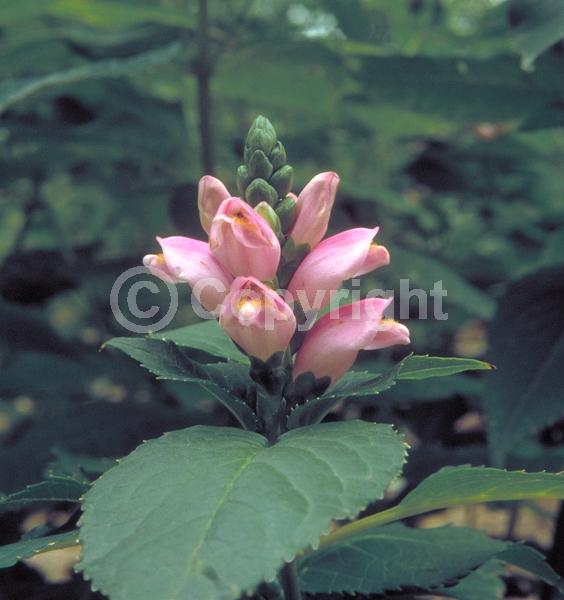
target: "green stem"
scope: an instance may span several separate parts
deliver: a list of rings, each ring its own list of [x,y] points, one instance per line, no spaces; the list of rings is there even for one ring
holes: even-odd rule
[[[198,56],[194,65],[194,70],[197,81],[197,86],[200,138],[202,154],[202,166],[204,173],[209,174],[213,173],[214,167],[213,134],[212,130],[211,107],[210,81],[213,69],[209,53],[209,28],[208,5],[207,0],[198,0]]]
[[[302,595],[299,586],[299,582],[297,569],[295,561],[286,564],[280,571],[280,580],[284,593],[285,600],[302,600]]]

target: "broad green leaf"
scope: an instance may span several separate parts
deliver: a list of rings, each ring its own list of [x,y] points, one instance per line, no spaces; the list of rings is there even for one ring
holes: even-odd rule
[[[183,346],[192,348],[203,351],[211,355],[245,364],[249,364],[249,360],[235,345],[214,319],[172,330],[157,333],[152,335],[151,337],[171,342],[179,346]]]
[[[397,377],[398,380],[419,380],[436,377],[448,376],[467,371],[484,370],[490,370],[494,367],[491,364],[475,359],[451,357],[438,357],[423,355],[415,355],[409,357],[404,361],[400,372]]]
[[[248,370],[246,366],[233,362],[226,364],[221,363],[211,364],[202,364],[195,361],[190,358],[186,349],[166,341],[146,338],[114,338],[105,344],[119,349],[139,362],[142,366],[161,379],[199,383],[211,394],[221,402],[237,419],[245,429],[256,430],[256,416],[243,400],[249,395],[252,383],[247,374]]]
[[[522,67],[526,69],[530,68],[538,56],[551,46],[564,38],[564,3],[560,0],[519,0],[511,0],[507,9],[511,19],[516,25],[513,31],[514,44],[522,55]]]
[[[466,528],[443,527],[432,529],[413,529],[400,524],[394,524],[367,532],[335,544],[331,544],[307,555],[298,564],[303,590],[309,593],[342,594],[382,594],[389,591],[397,591],[414,589],[429,590],[464,576],[510,546],[508,543],[493,539],[478,531]]]
[[[273,579],[281,565],[329,531],[332,519],[351,518],[370,502],[381,497],[392,479],[400,472],[405,454],[404,443],[391,427],[350,420],[297,429],[283,435],[273,447],[259,434],[236,429],[199,426],[170,433],[142,445],[97,481],[85,497],[80,537],[83,547],[81,568],[94,585],[115,600],[152,600],[156,598],[212,600],[236,599],[245,591],[253,590],[261,581]]]
[[[564,383],[564,315],[562,309],[562,299],[564,292],[564,268],[560,265],[539,271],[510,285],[499,301],[499,307],[489,332],[490,344],[489,356],[498,369],[489,379],[488,393],[484,397],[484,405],[491,451],[494,463],[501,465],[512,448],[526,437],[564,417],[563,387]]]
[[[0,546],[0,568],[6,568],[15,564],[19,561],[46,552],[76,545],[79,543],[77,530],[65,533],[39,538],[34,538],[7,545]]]
[[[89,79],[105,77],[118,77],[170,61],[179,55],[181,46],[177,41],[164,47],[149,51],[136,56],[122,59],[111,59],[100,61],[87,65],[70,68],[66,70],[36,77],[4,82],[0,87],[0,114],[8,108],[32,95],[39,93],[47,89]]]
[[[415,515],[453,506],[486,502],[551,498],[564,499],[564,473],[528,473],[521,471],[508,471],[492,468],[464,466],[443,468],[427,478],[405,497],[397,506],[364,518],[342,527],[325,538],[324,544],[343,539],[375,527]]]
[[[6,496],[0,496],[0,510],[7,509],[15,509],[36,503],[40,503],[62,501],[78,501],[82,495],[89,487],[87,483],[68,476],[52,476],[46,480],[26,487],[25,489]]]
[[[321,422],[330,411],[334,409],[342,399],[347,398],[366,396],[374,396],[390,388],[399,380],[419,380],[447,376],[471,370],[488,370],[493,369],[491,365],[480,360],[451,357],[433,357],[425,355],[409,355],[383,374],[376,375],[368,372],[349,372],[324,394],[297,406],[292,410],[288,418],[288,425],[290,429],[301,426]]]

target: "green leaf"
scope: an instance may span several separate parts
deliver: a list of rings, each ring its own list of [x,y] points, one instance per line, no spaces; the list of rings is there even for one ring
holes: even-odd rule
[[[504,564],[496,559],[492,559],[479,567],[476,571],[468,575],[461,581],[455,585],[450,587],[439,588],[436,592],[445,594],[450,598],[455,598],[458,600],[502,600],[505,595],[505,584],[502,577],[505,573]]]
[[[323,543],[330,543],[375,527],[415,515],[454,506],[487,502],[552,498],[564,499],[564,473],[528,473],[521,471],[508,471],[492,468],[464,466],[445,467],[428,477],[406,496],[397,506],[364,518],[342,527],[325,538]]]
[[[304,591],[313,594],[321,593],[332,594],[381,594],[387,592],[413,589],[429,590],[464,576],[491,558],[509,547],[508,543],[492,539],[478,531],[466,528],[443,527],[432,529],[413,529],[400,524],[394,524],[367,532],[341,542],[329,545],[309,554],[299,562],[300,578]]]
[[[564,3],[560,0],[544,0],[540,2],[536,0],[512,0],[508,7],[509,14],[513,21],[517,23],[513,32],[514,44],[522,56],[522,68],[530,69],[537,57],[554,44],[564,38]]]
[[[6,568],[15,564],[19,561],[42,553],[75,545],[79,543],[78,538],[78,533],[75,529],[75,531],[39,538],[30,539],[7,545],[0,546],[0,568]]]
[[[564,581],[552,568],[546,561],[544,556],[539,552],[533,548],[523,544],[514,544],[499,555],[499,559],[509,564],[520,568],[536,576],[541,579],[546,583],[556,588],[562,594],[564,594]]]
[[[478,360],[466,358],[448,357],[436,357],[425,355],[415,355],[409,357],[404,361],[397,379],[400,380],[420,380],[435,377],[449,376],[467,371],[484,370],[491,370],[494,368],[491,364]]]
[[[88,488],[88,484],[72,477],[62,476],[51,476],[47,480],[28,486],[22,490],[6,496],[0,496],[0,510],[7,509],[16,509],[30,504],[39,503],[63,501],[78,501],[82,495]]]
[[[243,365],[236,363],[201,364],[191,359],[186,349],[169,342],[155,339],[143,338],[114,338],[105,345],[117,348],[136,360],[144,367],[159,378],[169,380],[199,383],[225,406],[241,424],[247,430],[256,430],[256,418],[252,410],[245,404],[244,400],[249,394],[252,383],[247,374],[248,369]]]
[[[143,53],[136,56],[122,59],[110,59],[100,61],[87,65],[70,68],[66,70],[30,78],[5,82],[0,87],[0,114],[11,106],[31,96],[50,88],[89,79],[105,77],[119,77],[167,62],[178,56],[181,46],[177,41],[166,46]]]
[[[141,600],[195,598],[202,600],[237,598],[245,591],[252,591],[261,581],[273,579],[281,565],[329,531],[332,519],[352,518],[370,502],[381,497],[392,479],[401,471],[405,450],[401,437],[388,426],[356,421],[323,424],[294,430],[283,435],[273,447],[261,435],[243,430],[199,426],[170,433],[141,446],[98,480],[85,497],[80,537],[83,545],[82,570],[95,586],[115,600],[134,598]],[[144,576],[150,565],[151,577]]]
[[[562,579],[546,562],[544,556],[533,548],[522,544],[508,544],[507,548],[481,566],[477,570],[465,577],[456,585],[435,590],[435,593],[442,593],[459,600],[497,600],[505,597],[505,584],[502,578],[505,574],[505,568],[507,564],[521,568],[536,576],[560,591],[564,591]]]
[[[342,399],[351,397],[368,396],[373,396],[393,386],[405,360],[394,365],[388,372],[381,375],[376,375],[365,372],[350,371],[327,392],[321,396],[309,400],[305,403],[297,406],[289,413],[287,424],[288,428],[292,429],[321,422],[330,411],[334,409]]]
[[[508,453],[527,436],[534,433],[564,417],[564,403],[561,396],[564,383],[564,313],[562,309],[562,298],[564,294],[564,265],[541,270],[510,285],[499,301],[499,307],[489,332],[490,346],[490,356],[498,369],[489,379],[488,393],[483,399],[490,446],[493,462],[502,466]]]
[[[493,366],[480,360],[451,357],[432,357],[425,355],[409,355],[395,365],[385,373],[377,375],[366,372],[349,372],[324,394],[295,407],[291,412],[288,418],[288,425],[290,429],[310,424],[321,422],[330,411],[334,409],[342,399],[347,398],[366,396],[374,396],[390,388],[399,380],[419,380],[452,375],[471,370],[491,370]]]
[[[150,337],[171,342],[179,346],[190,347],[207,353],[214,356],[244,364],[249,364],[249,360],[235,345],[225,333],[216,320],[208,320],[193,325],[154,334]]]

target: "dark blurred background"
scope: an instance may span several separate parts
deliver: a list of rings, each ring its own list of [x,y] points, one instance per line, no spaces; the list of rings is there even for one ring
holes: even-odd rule
[[[214,173],[235,193],[235,170],[242,161],[243,138],[258,113],[270,117],[294,167],[296,192],[318,171],[336,170],[342,180],[330,229],[380,224],[379,242],[390,248],[392,264],[366,279],[365,288],[397,289],[400,277],[428,291],[440,279],[448,293],[444,303],[448,320],[419,320],[415,299],[409,324],[415,352],[483,358],[498,365],[494,374],[402,383],[376,399],[343,407],[330,418],[358,417],[393,422],[408,434],[413,447],[406,473],[405,490],[443,464],[469,463],[555,471],[564,467],[564,44],[564,3],[559,0],[230,0],[42,0],[2,0],[0,16],[0,492],[11,493],[54,473],[77,473],[92,479],[146,438],[195,423],[232,424],[229,415],[196,385],[156,381],[131,360],[99,347],[113,335],[130,335],[116,323],[109,306],[110,289],[117,276],[156,249],[155,235],[185,235],[202,238],[196,206],[197,181],[205,173]],[[549,502],[514,508],[502,506],[452,510],[437,522],[470,523],[516,539],[526,538],[549,554],[553,566],[564,572],[564,520],[557,504]],[[0,599],[98,598],[81,579],[69,574],[74,555],[65,553],[0,572]],[[73,505],[57,504],[48,509],[0,512],[0,543],[10,543],[26,533],[62,530],[77,520]],[[507,594],[524,597],[550,596],[524,578],[509,577]],[[197,321],[186,301],[170,327]],[[385,364],[398,357],[394,352],[362,357]]]

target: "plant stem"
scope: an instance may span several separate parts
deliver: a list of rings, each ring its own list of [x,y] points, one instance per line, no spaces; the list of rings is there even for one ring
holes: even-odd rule
[[[302,600],[302,595],[299,586],[299,580],[295,560],[289,563],[286,563],[280,572],[280,580],[284,593],[285,600]]]
[[[209,174],[213,173],[214,169],[213,135],[212,131],[210,81],[213,70],[209,53],[209,29],[208,6],[207,0],[198,0],[198,56],[194,64],[194,70],[197,81],[197,86],[199,121],[199,127],[201,148],[202,166],[204,173]]]

